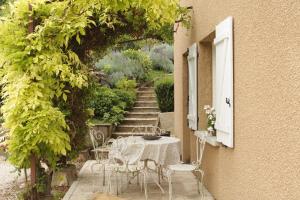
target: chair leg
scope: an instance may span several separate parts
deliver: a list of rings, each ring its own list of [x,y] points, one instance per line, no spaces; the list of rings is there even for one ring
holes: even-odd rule
[[[199,169],[200,177],[197,181],[198,185],[198,191],[201,196],[201,199],[204,199],[205,194],[204,193],[204,188],[203,181],[204,173],[201,169],[200,171]]]
[[[205,199],[204,198],[204,189],[202,183],[201,184],[199,180],[199,182],[201,188],[200,190],[201,200]]]
[[[128,189],[129,179],[129,174],[127,170],[126,175],[126,189]]]
[[[152,176],[151,177],[155,184],[159,187],[163,194],[164,193],[165,193],[164,189],[163,189],[156,179]]]
[[[94,167],[96,163],[92,163],[90,167],[91,174],[94,174]],[[95,191],[95,181],[94,178],[92,182],[93,182],[92,185],[92,189],[94,193]]]
[[[197,180],[198,186],[198,192],[200,195],[200,199],[203,200],[205,195],[204,192],[203,183],[202,185],[201,181]]]
[[[144,179],[143,181],[144,176],[140,176],[139,175],[139,180],[141,191],[142,193],[143,189]],[[144,173],[142,174],[144,175]]]
[[[107,193],[110,193],[111,191],[112,184],[111,181],[111,175],[112,177],[111,171],[108,175],[108,180]]]
[[[160,185],[161,181],[161,168],[159,164],[157,168],[158,174],[158,182]]]
[[[145,171],[144,176],[144,187],[145,195],[145,199],[148,200],[148,196],[147,185],[147,174]]]
[[[119,194],[119,185],[118,176],[118,172],[116,172],[116,185],[117,189],[116,187],[117,191],[117,197]]]
[[[197,178],[197,186],[198,194],[202,194],[200,192],[200,182]]]
[[[104,164],[103,166],[103,186],[105,186],[106,179],[105,166]]]
[[[172,180],[171,176],[172,176],[170,172],[168,175],[169,190],[169,200],[172,200],[173,199],[172,192],[173,194],[172,187]]]
[[[111,174],[109,174],[108,179],[108,186],[107,193],[110,193],[111,191],[111,184],[112,186],[111,179]]]

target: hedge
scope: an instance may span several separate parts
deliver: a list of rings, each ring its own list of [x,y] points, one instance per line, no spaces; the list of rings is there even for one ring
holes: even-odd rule
[[[174,110],[174,83],[173,78],[169,77],[160,80],[155,83],[155,91],[159,107],[162,113],[163,112],[173,112]]]

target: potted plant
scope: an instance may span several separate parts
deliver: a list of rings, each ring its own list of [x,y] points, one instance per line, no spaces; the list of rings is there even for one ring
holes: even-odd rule
[[[204,108],[206,114],[207,120],[207,129],[208,135],[213,136],[215,136],[216,131],[215,126],[216,116],[214,107],[212,107],[209,105],[205,105]]]

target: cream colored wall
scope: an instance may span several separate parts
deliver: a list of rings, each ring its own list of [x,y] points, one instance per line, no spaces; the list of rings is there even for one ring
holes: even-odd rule
[[[223,147],[217,148],[207,145],[204,157],[205,181],[208,190],[219,200],[245,200],[249,199],[276,200],[300,200],[300,0],[195,0],[193,1],[182,1],[182,5],[193,6],[192,19],[192,29],[187,31],[180,27],[175,36],[175,68],[174,72],[175,80],[175,129],[185,140],[183,144],[184,156],[188,161],[190,154],[193,160],[193,138],[184,137],[190,134],[186,126],[186,112],[187,84],[186,65],[183,60],[183,54],[193,42],[198,42],[214,30],[215,25],[228,16],[233,16],[234,20],[234,100],[235,104],[234,119],[234,135],[235,148],[231,149]],[[200,69],[202,81],[208,83],[209,69]],[[203,116],[201,104],[211,101],[209,91],[200,104],[199,109],[201,120]],[[205,95],[204,87],[200,86],[199,95]],[[201,127],[204,128],[204,123],[200,122]]]

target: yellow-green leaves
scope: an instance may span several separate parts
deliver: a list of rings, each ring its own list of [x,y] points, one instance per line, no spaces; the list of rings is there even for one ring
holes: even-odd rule
[[[172,25],[176,19],[180,16],[178,0],[65,0],[61,1],[31,0],[32,12],[28,8],[28,0],[17,0],[13,5],[10,15],[6,16],[4,21],[0,21],[0,74],[3,91],[4,103],[2,110],[5,120],[5,126],[10,129],[10,139],[9,143],[10,159],[12,163],[19,167],[28,166],[29,158],[32,153],[54,164],[60,155],[66,155],[71,148],[66,121],[63,111],[58,108],[57,102],[68,102],[71,88],[81,89],[87,85],[88,71],[83,54],[100,46],[104,49],[111,45],[121,36],[126,34],[139,36],[152,31],[157,34],[157,30],[165,26]],[[30,34],[28,28],[31,19],[34,23],[34,32]],[[119,112],[116,108],[113,112]],[[121,33],[112,32],[117,30]]]

